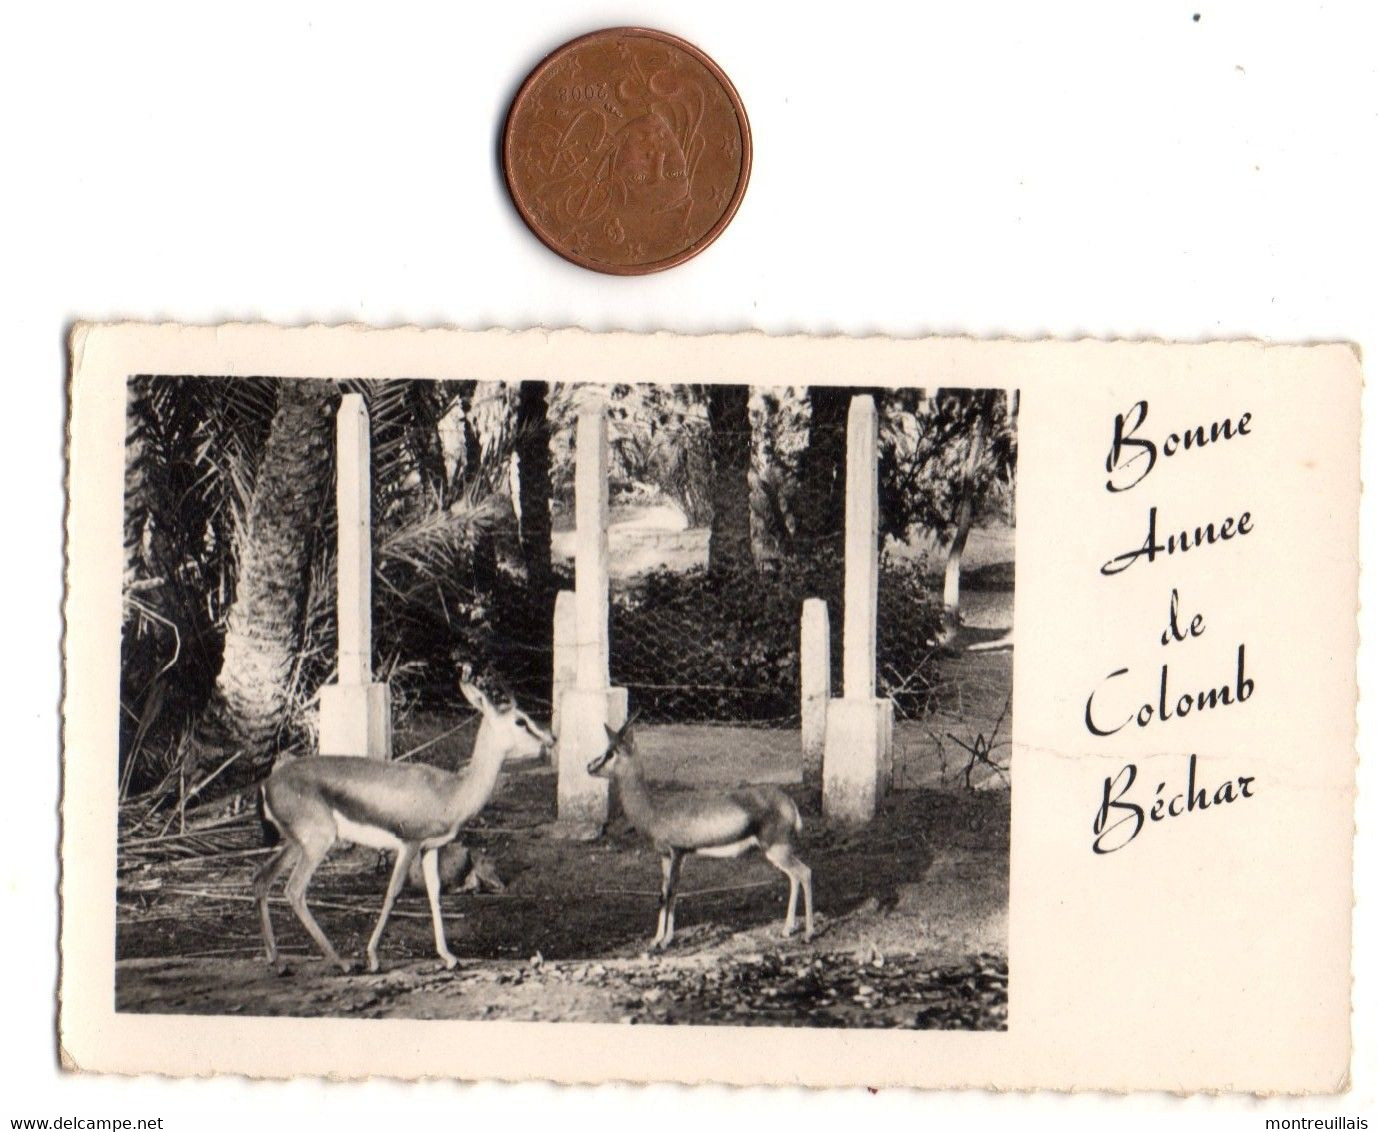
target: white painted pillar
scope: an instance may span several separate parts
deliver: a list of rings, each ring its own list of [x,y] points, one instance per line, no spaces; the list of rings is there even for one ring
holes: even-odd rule
[[[337,412],[337,447],[336,451],[338,677],[341,685],[362,685],[371,682],[371,499],[369,419],[361,395],[346,394]]]
[[[823,808],[828,819],[851,823],[869,822],[889,785],[892,765],[893,707],[891,700],[875,698],[878,553],[877,417],[874,401],[870,396],[854,396],[849,412],[846,463],[846,510],[843,647],[843,698],[830,701],[826,722],[823,771]]]
[[[606,408],[600,400],[587,400],[581,405],[577,420],[575,501],[576,513],[576,618],[579,629],[577,659],[577,686],[582,689],[602,689],[609,685],[608,600],[609,580],[608,551],[609,455]]]
[[[627,690],[610,687],[609,662],[608,478],[609,456],[606,403],[599,390],[589,389],[581,403],[577,420],[575,490],[576,527],[574,620],[576,637],[574,686],[563,691],[559,710],[557,806],[558,821],[577,836],[593,836],[608,818],[608,781],[587,775],[586,765],[607,747],[605,725],[620,727],[627,715]]]
[[[551,725],[553,734],[558,737],[561,731],[561,716],[562,702],[565,692],[576,687],[578,634],[577,623],[576,594],[571,590],[560,590],[557,595],[554,607],[553,631],[552,712]]]
[[[875,689],[877,604],[878,600],[878,483],[877,443],[878,429],[874,400],[869,396],[854,396],[849,410],[847,434],[843,653],[843,696],[848,699],[873,698]]]
[[[336,682],[320,689],[319,750],[325,754],[347,754],[391,758],[390,690],[386,684],[373,682],[371,667],[371,499],[369,418],[360,394],[345,394],[337,413],[336,490],[337,518],[337,615],[338,669]]]

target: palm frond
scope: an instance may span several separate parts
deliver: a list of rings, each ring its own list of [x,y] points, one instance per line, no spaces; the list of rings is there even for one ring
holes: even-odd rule
[[[452,563],[454,551],[472,547],[481,533],[491,530],[510,513],[510,501],[493,492],[478,497],[464,496],[448,509],[422,512],[386,532],[376,546],[380,564],[391,561],[402,562],[425,572],[447,568]]]

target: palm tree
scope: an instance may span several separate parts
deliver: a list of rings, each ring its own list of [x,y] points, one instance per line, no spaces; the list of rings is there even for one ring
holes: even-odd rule
[[[519,540],[528,583],[534,597],[543,605],[551,592],[551,467],[547,383],[539,381],[523,381],[520,386],[517,406],[515,448],[518,464],[518,488]]]
[[[205,785],[198,772],[233,758],[211,793],[242,784],[275,750],[308,740],[311,704],[318,688],[332,677],[335,662],[334,513],[328,497],[334,387],[323,382],[297,389],[273,378],[140,377],[130,380],[125,488],[125,616],[121,660],[121,796],[154,788],[155,799],[179,769],[187,786]],[[493,656],[492,593],[476,586],[473,565],[510,513],[504,493],[510,445],[506,395],[489,396],[475,414],[476,382],[387,381],[342,382],[367,400],[372,434],[375,671],[406,704],[453,693],[452,655]],[[267,601],[270,615],[262,626],[252,620]],[[303,401],[322,399],[319,421]],[[274,491],[287,493],[287,510],[271,500]],[[291,664],[283,671],[284,646],[291,649]]]
[[[816,549],[839,546],[843,529],[845,504],[845,462],[847,417],[853,390],[842,386],[816,385],[807,387],[811,413],[808,444],[801,465],[798,524],[804,550],[810,554]]]
[[[707,386],[707,406],[712,464],[710,496],[712,509],[709,538],[708,567],[710,573],[730,574],[740,580],[754,574],[751,532],[751,424],[748,409],[750,390],[744,385],[715,385]]]
[[[246,514],[256,467],[279,399],[275,380],[245,377],[231,382],[213,378],[135,377],[128,384],[125,501],[124,621],[121,650],[121,794],[161,779],[176,765],[176,737],[207,701],[220,667],[224,622],[234,591],[235,563],[231,547]]]
[[[244,524],[237,540],[238,568],[235,596],[228,613],[222,663],[209,701],[195,720],[186,742],[184,766],[189,775],[242,756],[242,762],[227,774],[226,782],[241,781],[263,771],[288,708],[289,677],[301,641],[311,559],[332,466],[333,409],[339,396],[335,385],[322,381],[283,381]]]

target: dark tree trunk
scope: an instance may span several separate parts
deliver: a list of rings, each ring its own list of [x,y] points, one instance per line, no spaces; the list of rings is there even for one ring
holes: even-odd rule
[[[846,386],[809,386],[811,417],[808,444],[803,458],[798,505],[797,524],[805,553],[821,548],[840,549],[845,515],[845,469],[847,416],[854,390]]]
[[[466,491],[477,494],[481,493],[489,486],[483,483],[484,471],[482,465],[482,444],[475,424],[473,403],[477,390],[477,382],[470,381],[460,397],[463,410],[462,445],[463,460],[462,481]],[[476,532],[470,565],[472,581],[475,589],[486,594],[491,593],[497,580],[497,555],[492,532],[485,527],[480,527]]]
[[[266,769],[288,710],[288,680],[300,645],[313,540],[327,492],[337,391],[332,384],[318,380],[283,381],[244,526],[237,548],[238,567],[235,597],[228,614],[222,664],[209,702],[199,715],[187,739],[187,783],[241,751],[239,761],[216,782],[227,787],[248,781]]]
[[[462,468],[459,475],[465,481],[473,482],[480,473],[481,447],[474,421],[473,399],[476,391],[477,381],[464,382],[460,398],[463,413],[462,430]]]
[[[748,406],[750,391],[745,385],[713,385],[708,387],[707,403],[712,457],[711,518],[708,559],[710,573],[726,572],[742,578],[754,573],[751,538],[750,490],[751,430]]]
[[[551,487],[547,384],[540,381],[523,381],[520,388],[517,413],[516,451],[518,460],[520,527],[520,544],[528,580],[533,596],[543,604],[551,592],[551,526],[550,509]]]

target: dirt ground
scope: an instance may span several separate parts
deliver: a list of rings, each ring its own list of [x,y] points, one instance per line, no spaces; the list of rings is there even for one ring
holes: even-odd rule
[[[293,970],[280,977],[264,962],[249,878],[266,851],[251,815],[219,833],[213,854],[189,847],[175,859],[121,860],[118,897],[116,1004],[118,1010],[151,1013],[605,1021],[609,1022],[994,1029],[1005,1027],[1010,794],[1007,777],[982,766],[967,785],[961,770],[966,753],[945,738],[988,732],[1010,693],[1011,652],[957,652],[940,661],[953,698],[908,740],[897,732],[896,785],[874,821],[858,831],[830,827],[821,820],[817,780],[787,785],[805,819],[798,853],[813,869],[818,933],[812,941],[780,938],[788,884],[761,856],[733,861],[691,857],[684,866],[674,943],[664,954],[646,954],[655,924],[660,875],[658,857],[617,811],[601,839],[589,842],[563,840],[555,824],[555,778],[550,767],[512,773],[460,839],[492,860],[507,889],[494,893],[447,892],[442,899],[451,948],[462,961],[453,973],[438,967],[424,893],[404,890],[382,939],[382,973],[342,976],[327,968],[279,895],[271,904],[280,944]],[[343,955],[360,957],[381,903],[389,865],[371,850],[340,849],[319,870],[308,897],[317,918]],[[996,638],[1010,624],[1012,573],[998,564],[981,567],[988,585],[973,587],[964,639]],[[672,752],[691,735],[660,736],[665,752],[655,779],[714,781],[744,762],[731,728],[709,741],[715,757],[684,761]],[[782,781],[778,751],[762,759],[750,777]],[[425,753],[441,765],[455,765],[445,742]],[[1009,720],[995,758],[1008,762]],[[768,745],[798,743],[796,731]]]
[[[140,1012],[312,1016],[484,1018],[849,1026],[999,1028],[1004,1026],[1009,794],[1004,789],[909,789],[889,794],[875,822],[856,832],[827,827],[818,813],[816,786],[791,787],[806,818],[799,854],[813,867],[818,933],[811,942],[780,937],[788,885],[762,857],[733,861],[693,858],[684,867],[675,941],[663,956],[645,954],[656,916],[660,867],[656,855],[618,814],[598,842],[570,842],[556,836],[552,771],[514,773],[464,839],[489,857],[508,886],[503,893],[446,893],[443,902],[451,946],[462,962],[456,973],[438,969],[423,893],[404,891],[383,938],[383,973],[341,976],[326,967],[281,899],[273,901],[274,920],[293,973],[278,977],[264,961],[249,881],[262,849],[146,864],[124,872],[120,884],[116,1009]],[[313,883],[310,902],[325,930],[344,954],[359,957],[379,907],[388,869],[371,850],[349,849],[333,853]],[[251,846],[258,832],[246,818],[242,837]]]
[[[554,776],[541,772],[515,775],[465,840],[489,854],[509,886],[503,894],[447,894],[443,901],[452,948],[463,962],[454,974],[437,969],[424,895],[411,891],[400,898],[382,945],[383,973],[339,976],[325,966],[284,904],[274,901],[275,924],[293,973],[278,977],[264,961],[248,883],[256,853],[208,865],[192,860],[140,869],[121,886],[116,1009],[160,1013],[674,1021],[779,1024],[999,1027],[1003,1025],[1009,796],[1001,791],[910,790],[891,794],[874,824],[853,833],[824,827],[806,790],[796,790],[807,823],[799,854],[813,867],[819,932],[810,943],[780,938],[787,884],[764,860],[691,859],[685,866],[674,944],[661,957],[644,954],[655,923],[660,868],[654,852],[619,818],[597,843],[568,843],[531,818],[553,819]],[[372,926],[387,877],[373,852],[353,849],[334,853],[314,882],[310,901],[325,931],[345,955],[359,956]]]

